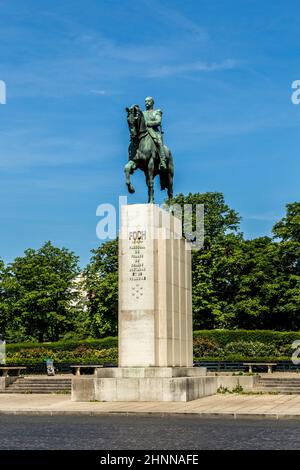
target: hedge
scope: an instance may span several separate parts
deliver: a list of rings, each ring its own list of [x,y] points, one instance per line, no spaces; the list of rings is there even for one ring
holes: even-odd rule
[[[222,347],[231,342],[244,340],[245,341],[259,341],[267,344],[271,343],[277,346],[292,344],[293,340],[300,340],[300,332],[283,332],[268,330],[228,330],[216,329],[214,330],[204,330],[194,331],[194,338],[203,337],[214,340]],[[22,349],[45,347],[50,350],[70,350],[74,349],[80,345],[85,345],[93,348],[104,349],[118,346],[118,337],[107,337],[100,339],[72,340],[65,341],[37,343],[26,342],[22,343],[12,343],[5,345],[8,352],[18,351]]]
[[[37,348],[46,348],[50,351],[69,351],[74,349],[81,345],[97,349],[106,349],[116,347],[118,347],[118,337],[105,337],[107,338],[98,339],[74,340],[63,341],[53,342],[35,343],[31,342],[17,343],[6,344],[6,351],[9,353],[18,352],[21,350]]]
[[[292,345],[294,340],[300,340],[300,332],[283,332],[268,330],[227,330],[218,329],[214,330],[206,330],[194,331],[194,338],[204,337],[213,340],[218,343],[220,347],[225,347],[228,343],[240,341],[256,341],[261,342],[267,344],[272,344],[277,347],[284,346]]]
[[[48,343],[20,343],[8,344],[6,350],[7,353],[6,364],[24,364],[41,363],[47,359],[51,359],[58,363],[73,363],[89,364],[94,363],[101,364],[107,362],[117,362],[118,356],[118,341],[117,337],[109,337],[101,339],[91,339],[80,341],[73,340]]]
[[[82,364],[93,364],[116,363],[118,359],[118,348],[112,348],[104,349],[88,348],[85,346],[80,346],[71,351],[56,351],[45,348],[30,348],[16,352],[8,353],[6,363],[9,364],[19,365],[24,364],[37,364],[42,363],[47,359],[52,359],[55,363]]]
[[[266,361],[275,362],[279,360],[290,360],[292,352],[291,346],[294,340],[300,340],[300,332],[279,332],[267,330],[203,330],[194,332],[194,361],[204,360],[217,361]],[[57,363],[80,363],[84,364],[93,363],[102,364],[107,362],[116,364],[118,353],[118,337],[108,337],[101,339],[89,339],[81,341],[72,340],[49,343],[16,343],[7,345],[7,364],[19,364],[40,363],[47,358],[51,358]]]
[[[212,357],[208,356],[202,357],[194,357],[194,361],[195,363],[200,362],[198,363],[205,362],[259,362],[274,362],[283,361],[285,362],[290,360],[290,357],[286,356],[281,356],[271,357],[273,356],[256,357],[255,359],[247,357],[248,356],[234,355],[228,355],[230,356],[221,357],[216,356]]]

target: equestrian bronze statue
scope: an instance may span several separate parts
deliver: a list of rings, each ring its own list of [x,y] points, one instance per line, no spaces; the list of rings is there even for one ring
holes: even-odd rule
[[[155,176],[159,174],[161,190],[167,189],[169,199],[173,198],[173,181],[174,169],[172,153],[163,142],[163,134],[161,126],[162,118],[162,110],[153,110],[154,100],[150,97],[146,97],[145,102],[146,110],[143,112],[138,105],[134,105],[126,109],[127,113],[127,120],[130,134],[129,155],[129,160],[124,168],[127,186],[129,193],[134,193],[135,190],[131,182],[130,176],[139,168],[144,172],[148,189],[148,203],[154,203],[154,192],[153,185]]]

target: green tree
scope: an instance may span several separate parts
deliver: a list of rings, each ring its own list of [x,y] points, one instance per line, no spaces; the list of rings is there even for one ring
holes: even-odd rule
[[[274,272],[275,267],[278,262],[278,258],[277,247],[273,245],[271,237],[262,237],[252,240],[243,240],[239,248],[238,262],[234,256],[233,261],[236,266],[236,279],[234,295],[226,301],[222,317],[221,326],[228,328],[255,329],[272,328],[270,322],[272,309],[272,305],[275,301]]]
[[[61,249],[53,246],[50,242],[46,242],[39,250],[27,249],[22,257],[16,258],[8,268],[9,279],[6,284],[10,297],[10,316],[15,327],[21,329],[26,336],[36,339],[41,342],[45,340],[58,341],[59,336],[72,327],[74,309],[73,305],[76,299],[77,293],[73,288],[73,281],[78,272],[78,257],[72,252],[65,248]]]
[[[176,204],[204,204],[204,246],[202,250],[192,252],[193,287],[193,316],[195,329],[210,328],[229,328],[295,330],[300,329],[300,245],[299,241],[300,227],[300,203],[288,204],[286,216],[274,225],[275,240],[269,237],[261,237],[251,240],[245,240],[239,230],[239,215],[226,204],[222,194],[218,193],[177,195],[172,202]]]
[[[193,320],[195,329],[210,328],[215,328],[224,324],[224,312],[227,305],[234,298],[238,281],[241,251],[242,235],[239,231],[240,215],[226,204],[223,194],[218,192],[195,193],[189,193],[186,197],[182,194],[177,195],[169,204],[174,205],[179,204],[182,208],[186,204],[192,204],[193,208],[198,204],[204,204],[204,244],[203,249],[192,252],[193,294]],[[193,212],[193,230],[196,230],[195,212]]]
[[[109,335],[114,335],[117,333],[118,313],[118,240],[113,240],[104,243],[96,249],[92,250],[92,256],[90,264],[87,267],[85,272],[86,280],[86,288],[89,298],[88,306],[90,318],[90,324],[91,334],[95,337],[103,337]]]
[[[300,202],[295,202],[286,205],[286,216],[281,219],[280,221],[275,224],[273,228],[273,232],[275,237],[280,239],[285,242],[286,241],[292,241],[300,243]]]
[[[0,258],[0,335],[5,336],[6,331],[8,324],[8,305],[7,290],[6,286],[7,276],[7,271],[4,263]]]
[[[184,205],[190,204],[194,208],[193,212],[192,225],[193,232],[196,228],[195,211],[196,205],[204,204],[204,245],[207,250],[213,243],[225,237],[229,233],[234,233],[238,232],[240,222],[241,218],[237,212],[229,207],[225,202],[223,194],[219,192],[208,192],[204,193],[190,193],[187,195],[180,193],[170,201],[165,201],[168,206],[178,205],[184,208]],[[183,232],[184,230],[184,217],[183,219]]]
[[[240,246],[242,253],[240,257],[240,268],[238,276],[238,282],[234,298],[224,306],[221,326],[232,328],[285,330],[298,330],[300,326],[300,244],[298,240],[298,229],[300,209],[300,203],[287,204],[287,213],[285,217],[274,225],[273,232],[275,236],[273,240],[269,237],[262,237],[251,240],[244,240]]]
[[[286,215],[278,222],[274,225],[273,229],[274,237],[277,242],[278,252],[278,268],[276,273],[277,285],[277,301],[274,307],[274,317],[276,321],[275,327],[279,329],[294,329],[298,330],[300,327],[300,202],[295,202],[286,205]]]

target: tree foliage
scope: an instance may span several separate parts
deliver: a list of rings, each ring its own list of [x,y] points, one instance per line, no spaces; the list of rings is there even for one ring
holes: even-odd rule
[[[76,297],[76,293],[72,288],[72,281],[78,273],[78,257],[67,249],[54,247],[50,242],[46,242],[39,250],[27,249],[22,257],[18,257],[7,267],[4,282],[6,295],[9,299],[8,307],[10,322],[10,329],[17,331],[26,338],[38,339],[39,341],[48,340],[57,340],[61,334],[69,329],[72,322],[72,303]]]
[[[273,232],[276,238],[262,237],[246,241],[239,229],[240,216],[226,204],[221,193],[197,194],[185,196],[181,194],[171,202],[175,204],[204,204],[204,225],[205,237],[203,249],[192,253],[193,289],[193,316],[195,329],[210,328],[230,328],[291,330],[300,328],[300,203],[288,204],[286,216],[274,225]]]
[[[92,250],[92,256],[90,264],[87,267],[85,272],[86,282],[85,287],[88,293],[89,298],[90,332],[93,337],[100,338],[104,336],[113,335],[117,333],[118,314],[118,240],[113,240],[105,243],[96,249]]]
[[[9,313],[8,309],[9,299],[7,293],[6,281],[7,279],[7,273],[6,268],[4,262],[0,258],[0,333],[1,337],[5,337],[6,329],[9,322]]]
[[[286,205],[286,216],[284,217],[278,222],[274,225],[273,230],[275,237],[279,238],[283,241],[289,241],[293,242],[300,243],[300,202],[295,202]]]

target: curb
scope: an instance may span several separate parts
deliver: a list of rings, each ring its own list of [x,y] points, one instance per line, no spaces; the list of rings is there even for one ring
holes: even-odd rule
[[[243,420],[248,419],[255,420],[259,419],[270,420],[300,420],[300,414],[287,414],[265,413],[239,413],[231,412],[225,413],[219,412],[211,413],[205,412],[201,413],[191,412],[171,412],[151,411],[147,412],[143,411],[139,412],[135,411],[131,411],[127,412],[123,411],[101,411],[93,410],[89,411],[71,410],[0,410],[0,416],[125,416],[148,417],[152,416],[157,417],[173,417],[209,419],[231,419],[236,420],[240,419]]]

